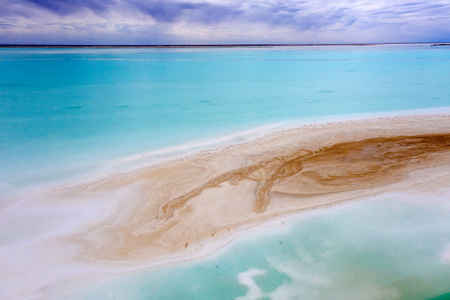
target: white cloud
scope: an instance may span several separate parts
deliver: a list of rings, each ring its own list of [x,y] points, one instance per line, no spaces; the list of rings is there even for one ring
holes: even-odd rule
[[[450,39],[450,23],[447,13],[450,9],[450,3],[445,0],[422,1],[413,3],[405,0],[390,1],[348,0],[335,1],[315,0],[296,1],[288,0],[226,0],[222,1],[212,0],[153,0],[119,0],[115,2],[108,0],[86,0],[79,2],[79,6],[69,5],[63,6],[42,5],[34,0],[0,0],[0,43],[104,43],[124,44],[135,43],[285,43],[331,43],[434,41]]]

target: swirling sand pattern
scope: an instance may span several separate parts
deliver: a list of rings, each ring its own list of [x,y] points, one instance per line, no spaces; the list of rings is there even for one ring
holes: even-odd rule
[[[271,158],[253,165],[228,172],[211,180],[206,184],[183,195],[167,202],[160,209],[159,218],[166,220],[173,216],[173,211],[185,205],[191,199],[199,195],[205,189],[219,187],[224,181],[236,186],[241,180],[250,180],[258,183],[255,192],[254,207],[253,212],[260,213],[266,211],[274,185],[278,185],[280,190],[287,189],[291,191],[290,195],[303,196],[352,190],[370,186],[381,180],[387,183],[401,178],[406,170],[406,164],[412,164],[416,161],[423,164],[431,154],[443,152],[450,150],[450,134],[440,134],[442,135],[405,136],[390,138],[376,138],[355,142],[341,143],[315,151],[300,149],[291,155]]]
[[[151,260],[180,251],[194,251],[207,240],[221,236],[236,228],[240,228],[279,216],[322,207],[391,190],[394,183],[401,183],[409,188],[417,186],[428,177],[410,178],[413,171],[448,165],[450,161],[450,121],[447,116],[413,118],[409,117],[319,125],[277,133],[258,141],[234,146],[125,174],[116,175],[101,181],[76,188],[77,197],[99,195],[126,187],[133,187],[127,198],[139,202],[134,208],[129,207],[116,215],[113,221],[93,227],[88,234],[81,235],[79,240],[85,243],[90,257],[103,260]],[[446,172],[441,179],[435,179],[436,185],[449,183]]]

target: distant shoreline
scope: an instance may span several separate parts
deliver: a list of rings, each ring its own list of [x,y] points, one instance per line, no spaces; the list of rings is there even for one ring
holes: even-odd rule
[[[391,45],[417,45],[424,44],[432,46],[450,46],[450,42],[437,43],[433,42],[416,42],[412,43],[361,43],[339,44],[192,44],[170,45],[78,45],[56,44],[1,44],[0,48],[249,48],[247,47],[256,48],[279,47],[311,47],[344,46],[368,46]]]

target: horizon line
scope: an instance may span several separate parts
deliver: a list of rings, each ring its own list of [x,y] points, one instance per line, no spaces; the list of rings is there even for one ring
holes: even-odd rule
[[[0,48],[35,48],[39,47],[48,48],[223,48],[230,47],[228,48],[237,47],[273,47],[306,46],[364,46],[387,45],[400,45],[429,44],[433,46],[450,46],[450,42],[397,42],[399,43],[392,42],[388,43],[320,43],[298,44],[294,43],[284,44],[260,44],[256,43],[250,44],[152,44],[154,45],[148,44],[97,44],[99,45],[91,44],[0,44]]]

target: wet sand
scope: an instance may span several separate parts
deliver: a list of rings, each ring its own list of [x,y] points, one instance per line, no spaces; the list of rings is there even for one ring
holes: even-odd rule
[[[269,134],[252,142],[219,148],[126,173],[110,175],[100,180],[80,185],[56,189],[49,194],[46,201],[61,201],[65,199],[101,199],[106,200],[113,195],[120,195],[116,211],[105,218],[65,237],[66,242],[83,246],[77,258],[87,262],[146,264],[160,260],[194,254],[207,244],[227,239],[230,234],[275,218],[329,206],[386,192],[399,191],[435,192],[450,185],[450,115],[420,115],[315,124],[303,126]]]
[[[0,289],[6,298],[62,298],[102,279],[170,263],[201,258],[216,251],[231,241],[244,230],[265,230],[263,224],[275,223],[304,213],[374,196],[383,193],[413,193],[428,195],[447,192],[450,188],[450,114],[375,118],[363,120],[312,124],[270,133],[250,142],[222,147],[136,169],[132,171],[106,175],[96,180],[36,191],[0,209],[0,218],[8,236],[3,237],[0,265]],[[442,259],[447,260],[449,251],[445,251]]]

